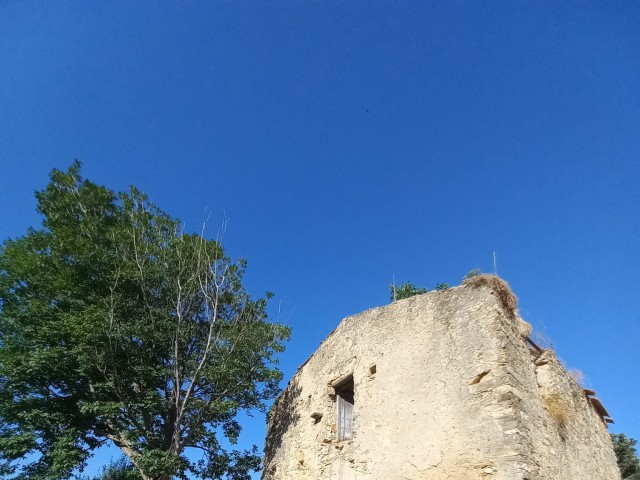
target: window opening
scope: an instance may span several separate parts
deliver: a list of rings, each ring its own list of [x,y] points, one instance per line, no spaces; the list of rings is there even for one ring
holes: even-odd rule
[[[337,417],[336,427],[337,441],[352,439],[353,435],[354,391],[354,386],[353,377],[350,376],[339,384],[335,385]]]

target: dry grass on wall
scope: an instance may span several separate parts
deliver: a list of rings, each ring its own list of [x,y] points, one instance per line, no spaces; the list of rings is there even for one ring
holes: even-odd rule
[[[496,294],[506,312],[511,318],[515,320],[517,313],[517,307],[518,303],[516,297],[511,290],[507,282],[495,275],[484,274],[471,277],[465,280],[462,284],[473,288],[478,288],[486,286],[492,289]]]
[[[567,374],[576,382],[579,387],[584,388],[587,384],[588,383],[585,375],[581,370],[574,368],[570,369],[567,369]]]
[[[551,393],[542,395],[544,406],[547,412],[558,428],[561,439],[565,439],[567,426],[572,416],[572,412],[570,404],[558,393]]]

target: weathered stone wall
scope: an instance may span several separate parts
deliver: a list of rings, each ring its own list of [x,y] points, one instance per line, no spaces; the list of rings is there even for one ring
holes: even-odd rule
[[[583,392],[552,355],[529,350],[522,334],[526,332],[505,297],[505,290],[480,283],[475,286],[463,286],[409,298],[344,319],[313,356],[298,371],[270,413],[265,453],[263,480],[369,479],[450,480],[481,479],[511,480],[572,479],[609,480],[620,479],[605,424],[588,403]],[[355,396],[354,439],[337,442],[335,438],[336,408],[328,387],[348,375],[353,375]]]
[[[620,478],[606,425],[589,403],[583,389],[571,378],[551,351],[546,351],[535,358],[534,367],[537,389],[529,387],[527,393],[523,390],[524,397],[522,411],[528,413],[527,430],[528,435],[535,439],[531,460],[538,466],[540,478],[556,479],[593,478],[591,479]]]

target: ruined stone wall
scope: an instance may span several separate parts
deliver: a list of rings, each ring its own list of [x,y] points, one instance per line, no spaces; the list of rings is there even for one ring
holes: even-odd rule
[[[531,351],[524,342],[522,323],[516,318],[503,289],[481,283],[424,294],[346,318],[297,373],[270,412],[265,452],[263,480],[369,479],[450,480],[481,479],[511,480],[570,479],[610,480],[620,479],[605,425],[586,400],[581,388],[570,379],[552,354]],[[354,439],[337,442],[335,398],[329,386],[351,374],[354,381]]]
[[[535,440],[531,460],[539,468],[539,478],[557,479],[590,478],[599,479],[620,478],[606,425],[590,404],[584,390],[567,373],[552,351],[546,351],[535,357],[534,370],[537,390],[529,386],[527,394],[524,389],[522,411],[528,413],[527,434]]]

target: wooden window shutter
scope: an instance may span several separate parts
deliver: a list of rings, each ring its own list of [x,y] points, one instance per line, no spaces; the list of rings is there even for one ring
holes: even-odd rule
[[[336,392],[337,414],[337,441],[352,439],[353,435],[354,400],[354,387],[352,379],[350,382],[340,387]]]

